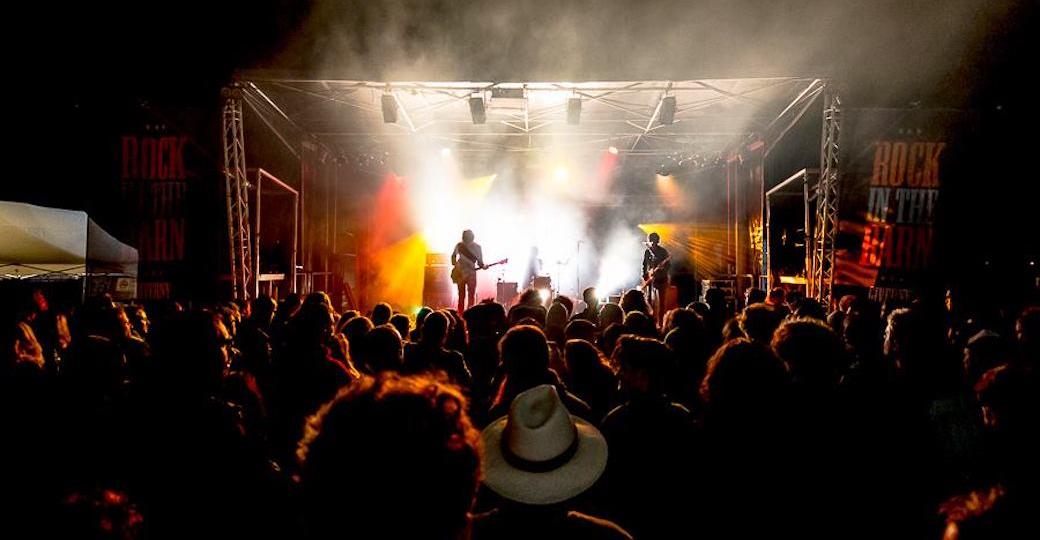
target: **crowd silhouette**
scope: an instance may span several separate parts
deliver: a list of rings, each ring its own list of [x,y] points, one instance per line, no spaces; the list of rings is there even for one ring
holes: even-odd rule
[[[123,305],[99,296],[67,310],[55,309],[39,290],[6,307],[0,339],[0,459],[4,538],[322,538],[364,539],[629,538],[1020,538],[1035,535],[1032,514],[1038,504],[1040,308],[966,311],[924,298],[898,306],[849,295],[829,307],[783,291],[749,290],[742,310],[734,313],[721,291],[713,289],[699,302],[667,312],[659,326],[642,293],[629,290],[618,304],[600,302],[592,289],[579,301],[562,297],[546,302],[533,290],[508,309],[487,299],[464,311],[424,308],[411,316],[379,303],[369,313],[337,312],[324,292],[189,308],[175,304]]]

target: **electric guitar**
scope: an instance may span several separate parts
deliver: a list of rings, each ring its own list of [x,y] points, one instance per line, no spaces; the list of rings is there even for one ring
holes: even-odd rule
[[[652,269],[648,273],[646,279],[644,279],[640,287],[640,288],[645,290],[646,287],[652,283],[659,272],[663,271],[664,267],[670,262],[671,256],[672,255],[668,255],[658,264]]]
[[[508,258],[503,259],[486,265],[482,268],[478,267],[474,269],[466,268],[463,264],[464,257],[459,256],[451,272],[451,278],[452,282],[457,284],[466,281],[469,276],[469,273],[476,270],[488,269],[494,266],[508,263]]]

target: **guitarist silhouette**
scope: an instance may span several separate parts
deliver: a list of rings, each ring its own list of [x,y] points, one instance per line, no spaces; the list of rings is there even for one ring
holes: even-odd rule
[[[477,280],[477,269],[487,268],[483,261],[481,246],[474,241],[474,234],[470,229],[462,232],[462,241],[457,243],[451,255],[451,262],[453,266],[452,277],[458,288],[458,313],[463,313],[467,306],[474,306]]]
[[[668,271],[670,260],[670,253],[660,245],[660,236],[654,231],[647,236],[647,247],[643,254],[642,271],[644,291],[647,295],[647,300],[654,312],[654,316],[658,323],[662,322],[664,305],[662,297],[668,285]]]

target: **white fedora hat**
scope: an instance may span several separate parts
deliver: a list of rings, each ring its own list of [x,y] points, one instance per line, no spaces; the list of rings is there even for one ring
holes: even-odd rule
[[[541,385],[519,394],[511,404],[508,416],[500,418],[485,428],[482,433],[484,448],[483,471],[485,485],[506,499],[533,505],[544,505],[558,503],[577,496],[593,485],[603,472],[607,463],[607,442],[597,428],[585,421],[569,414],[553,385]]]

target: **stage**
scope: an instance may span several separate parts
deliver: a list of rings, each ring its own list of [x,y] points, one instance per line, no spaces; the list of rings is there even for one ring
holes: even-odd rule
[[[828,122],[819,105],[833,104],[827,80],[808,78],[584,82],[417,82],[321,80],[244,71],[225,93],[225,153],[227,165],[229,259],[238,297],[258,293],[255,251],[267,252],[272,241],[299,243],[299,249],[285,265],[299,269],[299,278],[281,289],[326,289],[345,307],[365,308],[385,300],[401,311],[412,311],[423,305],[455,305],[454,290],[444,262],[465,230],[473,230],[486,262],[509,261],[478,274],[477,298],[499,298],[499,283],[516,283],[519,291],[537,275],[552,293],[579,298],[584,287],[596,287],[601,298],[616,295],[639,284],[645,235],[656,231],[674,258],[671,272],[695,283],[702,279],[730,279],[736,291],[759,283],[763,270],[764,165],[771,151],[799,122]],[[297,189],[298,237],[286,238],[287,208],[271,219],[240,219],[258,199],[237,172],[246,162],[266,168]],[[299,163],[281,171],[267,162]]]

